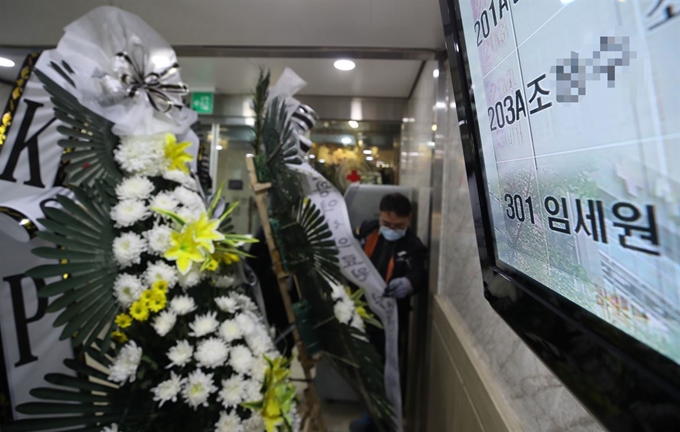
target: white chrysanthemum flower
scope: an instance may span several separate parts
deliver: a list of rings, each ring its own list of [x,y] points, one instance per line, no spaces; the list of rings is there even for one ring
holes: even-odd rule
[[[117,423],[114,423],[109,426],[104,427],[101,431],[102,432],[121,432],[123,431],[119,430]]]
[[[268,364],[264,357],[256,358],[252,365],[250,374],[253,380],[261,384],[264,380],[268,366]]]
[[[113,245],[114,258],[119,265],[124,268],[134,264],[139,264],[141,261],[141,256],[147,249],[146,241],[140,236],[132,232],[127,232],[122,234],[114,240]]]
[[[218,338],[209,338],[209,339],[201,341],[197,346],[194,357],[201,367],[214,368],[224,365],[229,354],[229,350],[224,341]]]
[[[253,412],[250,418],[244,421],[243,422],[244,428],[244,432],[260,432],[266,429],[264,421],[261,415],[258,413]]]
[[[158,209],[170,212],[175,212],[179,203],[172,193],[168,192],[161,192],[154,196],[150,202],[149,207],[153,209]]]
[[[142,357],[142,348],[138,347],[134,341],[130,341],[124,346],[114,360],[110,368],[110,373],[107,380],[120,383],[128,381],[133,382],[135,381],[137,369]]]
[[[219,331],[219,335],[227,342],[231,342],[237,339],[240,339],[243,335],[241,328],[235,320],[225,320],[220,326]]]
[[[149,264],[144,274],[145,281],[149,287],[158,281],[167,281],[169,289],[170,288],[174,287],[178,280],[178,274],[174,267],[163,261],[157,261],[157,262]]]
[[[242,424],[239,416],[234,412],[230,413],[225,412],[221,412],[220,417],[218,421],[215,425],[215,432],[244,432],[244,428]]]
[[[264,327],[261,327],[246,336],[246,342],[248,346],[252,351],[255,356],[261,356],[273,348],[273,344],[271,340]]]
[[[170,309],[174,312],[179,316],[183,316],[188,314],[196,310],[196,305],[194,301],[191,297],[184,295],[174,297],[170,302]]]
[[[365,331],[365,327],[364,322],[360,315],[356,313],[353,316],[350,326],[361,331]]]
[[[179,275],[179,283],[182,288],[186,290],[186,289],[191,288],[199,284],[205,275],[205,274],[200,271],[200,267],[197,265],[193,265],[190,271],[185,275]]]
[[[151,176],[159,175],[164,170],[166,165],[165,156],[165,134],[158,134],[150,136],[125,136],[121,137],[121,144],[114,152],[114,158],[121,168],[129,173],[136,173]]]
[[[234,293],[230,296],[235,299],[240,307],[245,310],[253,312],[258,311],[258,306],[247,296],[242,294]]]
[[[213,381],[213,374],[205,374],[201,369],[197,369],[189,375],[187,380],[184,384],[182,391],[182,395],[185,402],[195,410],[199,406],[208,407],[208,399],[211,394],[218,390]]]
[[[169,401],[176,402],[178,394],[180,393],[182,386],[186,380],[177,375],[173,372],[171,372],[171,378],[162,382],[151,390],[154,395],[153,400],[159,402],[159,407],[163,405],[164,403]]]
[[[189,334],[190,336],[199,337],[205,336],[212,333],[216,331],[219,325],[219,323],[216,318],[216,312],[210,312],[203,315],[200,315],[195,318],[193,322],[189,324],[191,331]]]
[[[232,348],[230,355],[229,363],[232,367],[237,373],[245,374],[250,372],[252,361],[253,363],[253,356],[250,350],[246,346],[238,345]]]
[[[238,306],[236,300],[230,297],[223,296],[215,298],[215,302],[221,311],[229,313],[234,313],[238,310]]]
[[[235,320],[241,329],[242,333],[245,335],[252,333],[255,329],[256,325],[254,320],[249,315],[245,313],[240,314],[236,315]]]
[[[205,204],[203,200],[199,194],[188,189],[182,186],[181,186],[174,189],[173,196],[185,207],[201,211],[206,209]]]
[[[348,295],[347,294],[343,285],[337,284],[331,284],[331,295],[332,299],[337,301],[344,298]]]
[[[235,284],[236,280],[234,277],[223,275],[225,276],[220,276],[214,279],[214,283],[216,287],[221,288],[227,288],[231,287]]]
[[[234,375],[228,379],[222,381],[222,388],[218,394],[218,401],[220,401],[225,408],[236,406],[243,402],[247,402],[244,399],[246,388],[246,382],[242,376],[238,375]]]
[[[292,427],[293,432],[299,432],[301,429],[302,423],[302,419],[298,412],[296,404],[292,404],[289,415],[291,419]]]
[[[174,312],[165,310],[155,317],[152,325],[158,335],[162,337],[167,335],[171,331],[174,326],[176,322],[177,316]]]
[[[117,300],[123,307],[129,307],[134,301],[138,300],[145,288],[140,279],[135,276],[128,274],[119,274],[114,282],[113,289]]]
[[[148,178],[141,176],[135,176],[124,179],[116,188],[116,193],[119,200],[144,200],[148,198],[154,190],[154,185]]]
[[[201,210],[199,209],[188,207],[180,206],[176,213],[179,217],[187,223],[195,223],[200,219],[201,215]]]
[[[334,313],[339,322],[345,324],[349,324],[352,319],[354,311],[354,304],[348,299],[344,299],[335,303],[334,308]]]
[[[149,253],[162,256],[171,246],[171,239],[172,229],[165,225],[155,225],[152,229],[145,232],[144,235],[148,242]]]
[[[254,380],[246,380],[245,392],[244,393],[244,398],[247,402],[256,401],[262,400],[262,383]]]
[[[185,365],[192,359],[193,353],[193,348],[189,342],[185,340],[181,340],[176,345],[169,349],[167,355],[171,362],[167,367],[177,366],[181,367]]]
[[[169,170],[162,174],[164,179],[178,183],[187,188],[191,190],[198,190],[198,183],[193,177],[186,173],[180,170]]]
[[[148,217],[150,214],[144,202],[137,200],[125,200],[120,202],[111,209],[110,216],[116,223],[116,227],[129,227],[135,224],[135,223]]]

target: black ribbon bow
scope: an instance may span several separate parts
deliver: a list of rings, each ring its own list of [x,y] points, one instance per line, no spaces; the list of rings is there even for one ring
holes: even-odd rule
[[[145,74],[143,67],[140,67],[126,52],[116,53],[116,61],[120,65],[119,78],[122,83],[127,86],[126,91],[128,97],[133,98],[137,96],[142,92],[146,94],[148,100],[152,107],[158,111],[164,113],[168,112],[174,108],[182,109],[183,105],[172,95],[177,95],[181,96],[189,93],[188,86],[181,82],[175,83],[166,83],[165,81],[177,73],[179,69],[179,64],[175,63],[159,73],[153,72]]]

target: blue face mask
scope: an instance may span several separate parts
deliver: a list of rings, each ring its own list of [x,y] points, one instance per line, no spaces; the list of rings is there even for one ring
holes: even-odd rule
[[[386,240],[391,242],[396,241],[404,237],[406,233],[406,229],[398,230],[391,229],[384,226],[380,226],[380,233]]]

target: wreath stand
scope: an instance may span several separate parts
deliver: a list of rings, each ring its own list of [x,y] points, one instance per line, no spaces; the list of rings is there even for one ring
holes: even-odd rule
[[[251,185],[255,195],[255,200],[270,254],[273,268],[283,300],[289,324],[293,326],[293,334],[298,353],[298,358],[303,370],[307,387],[304,392],[305,400],[300,412],[302,423],[301,432],[308,432],[314,431],[321,432],[327,432],[322,416],[320,401],[318,397],[312,373],[317,361],[309,356],[301,337],[299,330],[296,324],[296,317],[288,290],[287,281],[290,275],[285,272],[282,264],[280,255],[275,243],[269,218],[267,208],[268,189],[272,187],[272,183],[259,183],[253,157],[246,157],[246,164],[249,174]]]

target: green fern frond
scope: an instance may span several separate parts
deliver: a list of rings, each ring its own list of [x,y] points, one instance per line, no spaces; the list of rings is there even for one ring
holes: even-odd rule
[[[87,347],[97,340],[98,336],[113,320],[118,310],[118,306],[113,295],[113,284],[118,273],[113,257],[112,246],[115,235],[110,216],[112,191],[99,181],[96,187],[104,193],[89,194],[84,190],[76,187],[72,188],[78,202],[64,196],[58,196],[57,200],[63,209],[45,207],[45,218],[38,221],[49,230],[40,232],[38,236],[55,244],[57,247],[42,247],[34,249],[32,253],[44,258],[57,260],[56,264],[41,265],[30,270],[25,274],[37,278],[48,278],[59,277],[60,280],[50,283],[38,292],[41,297],[57,297],[48,307],[48,312],[62,311],[55,321],[55,326],[64,326],[60,339],[73,338],[74,347],[82,344]],[[100,347],[106,351],[110,338],[105,338]]]
[[[114,149],[118,146],[119,138],[112,133],[113,123],[96,114],[79,103],[75,96],[65,90],[38,69],[34,71],[51,97],[56,117],[63,124],[56,129],[65,137],[58,142],[59,146],[65,149],[62,159],[68,163],[65,168],[68,182],[74,185],[89,184],[98,179],[110,178],[116,182],[122,180],[122,175],[114,160]],[[60,73],[66,74],[63,69],[59,68]]]

